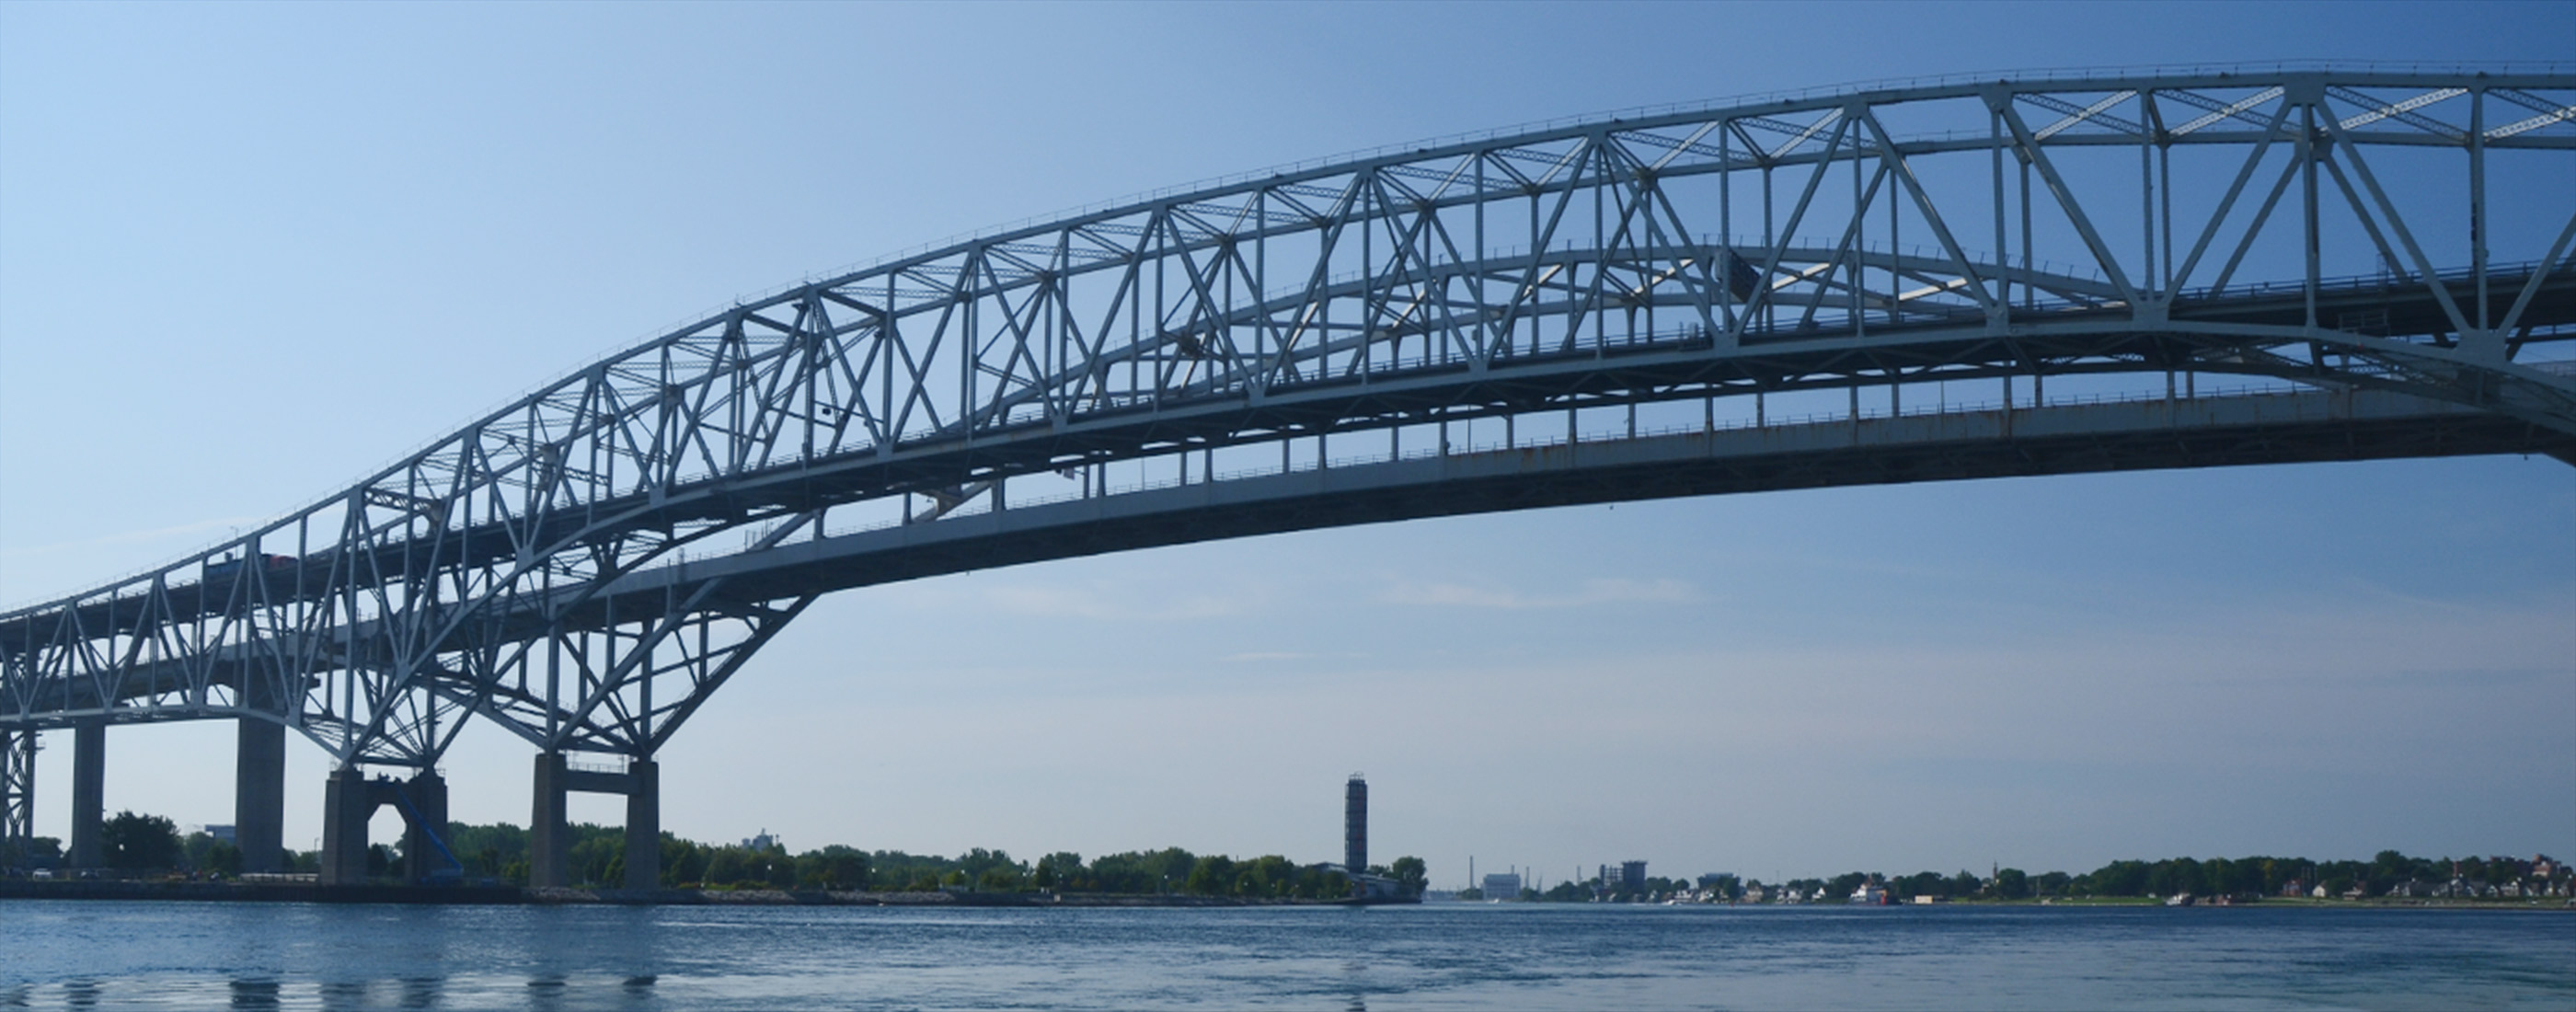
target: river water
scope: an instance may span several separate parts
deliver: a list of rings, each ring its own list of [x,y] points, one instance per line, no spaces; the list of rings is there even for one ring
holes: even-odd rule
[[[865,1009],[1650,1009],[1805,1008],[2576,1009],[2576,913],[2404,909],[1976,907],[1633,907],[1453,904],[1367,908],[1094,909],[797,907],[467,907],[0,900],[0,1008]]]

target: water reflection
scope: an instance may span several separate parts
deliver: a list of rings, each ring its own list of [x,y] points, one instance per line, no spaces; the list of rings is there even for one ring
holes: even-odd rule
[[[925,911],[892,909],[483,909],[426,918],[403,912],[315,907],[224,911],[181,905],[78,909],[105,927],[89,931],[48,903],[13,905],[0,951],[0,1008],[228,1008],[236,1010],[437,1008],[583,1010],[1057,1006],[1178,1009],[1289,1005],[1499,1007],[1531,1010],[1704,1007],[1714,993],[1746,1007],[1916,1005],[1936,993],[1958,1006],[2035,1009],[2158,1005],[2139,996],[2190,995],[2202,1004],[2288,1005],[2320,993],[2332,1004],[2576,1008],[2576,917],[2250,909],[2228,911],[1955,909],[1862,915],[1846,910],[1706,911],[1419,909],[1349,924],[1282,910]],[[1846,970],[1864,953],[1878,972],[1856,981]]]
[[[567,982],[561,975],[550,975],[530,979],[527,984],[528,1007],[537,1010],[552,1010],[562,1008]]]
[[[280,1008],[281,984],[273,978],[238,978],[230,981],[230,1007],[237,1009],[272,1010]]]
[[[429,1008],[438,1005],[444,983],[442,978],[428,977],[411,977],[401,981],[400,997],[398,1003],[400,1008]]]
[[[371,1007],[371,1003],[367,1000],[369,987],[365,981],[324,981],[319,988],[322,1009],[327,1011],[345,1009],[363,1009]]]

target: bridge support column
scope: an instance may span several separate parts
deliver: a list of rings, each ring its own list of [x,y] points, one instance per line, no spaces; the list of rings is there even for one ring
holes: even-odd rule
[[[536,755],[530,838],[530,885],[534,887],[562,887],[568,885],[568,846],[565,812],[567,789],[565,783],[567,770],[563,752],[547,751]]]
[[[569,766],[564,753],[551,751],[536,756],[530,840],[530,886],[555,887],[571,885],[565,807],[569,792],[623,794],[627,799],[623,886],[640,890],[659,887],[659,844],[658,765],[648,759],[631,760],[624,772]]]
[[[653,889],[659,887],[659,844],[658,763],[648,759],[636,759],[629,764],[627,776],[625,843],[625,887],[629,889]]]
[[[32,729],[0,732],[0,841],[24,843],[32,839],[34,779],[34,766],[38,732]]]
[[[376,805],[362,770],[353,765],[334,770],[327,779],[323,812],[323,833],[319,883],[325,885],[354,885],[366,882],[368,869],[368,825]]]
[[[236,842],[241,853],[241,870],[252,874],[282,871],[284,854],[282,834],[285,787],[285,729],[281,724],[253,717],[238,719],[235,812]]]
[[[448,791],[443,777],[433,770],[423,770],[400,788],[408,802],[404,843],[404,874],[406,881],[418,884],[436,872],[455,868],[441,851],[448,824]]]
[[[92,720],[75,724],[72,787],[72,818],[69,863],[73,868],[94,868],[102,866],[103,795],[104,781],[104,721]]]

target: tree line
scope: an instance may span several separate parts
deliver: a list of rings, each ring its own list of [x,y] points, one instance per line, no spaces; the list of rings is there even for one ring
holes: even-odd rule
[[[182,835],[173,821],[166,817],[122,811],[102,821],[100,838],[101,862],[106,869],[130,872],[184,872],[225,875],[239,874],[243,865],[241,852],[235,845],[201,831]],[[22,840],[0,840],[0,869],[47,868],[63,865],[67,855],[59,837],[38,836]],[[281,851],[281,859],[292,870],[316,871],[319,867],[318,853]]]
[[[1088,860],[1073,852],[1052,852],[1033,861],[1015,859],[1006,850],[975,848],[954,857],[831,845],[797,854],[774,842],[764,849],[740,844],[706,844],[663,832],[660,847],[660,883],[669,888],[1026,892],[1189,895],[1270,899],[1335,899],[1350,894],[1350,881],[1342,871],[1297,863],[1277,854],[1240,860],[1226,855],[1198,855],[1179,847],[1108,854]],[[510,823],[479,825],[458,823],[451,825],[448,846],[467,865],[466,876],[519,884],[527,882],[527,833]],[[584,823],[569,827],[569,875],[575,883],[604,886],[624,884],[623,828]],[[1420,858],[1404,857],[1370,872],[1399,880],[1418,893],[1428,873]]]
[[[1300,865],[1278,854],[1242,859],[1172,848],[1103,855],[1087,861],[1074,852],[1055,852],[1027,862],[998,849],[975,848],[953,858],[891,850],[869,851],[837,844],[795,854],[773,841],[766,846],[700,843],[665,831],[660,839],[660,884],[670,888],[1029,892],[1190,895],[1255,899],[1337,899],[1351,894],[1351,881],[1342,871],[1318,865]],[[238,874],[243,866],[239,848],[201,832],[182,836],[170,818],[128,812],[104,821],[102,861],[110,869],[136,873]],[[449,823],[444,840],[467,880],[523,885],[529,881],[529,832],[510,823]],[[625,881],[625,841],[622,827],[575,822],[567,827],[568,876],[578,886],[617,887]],[[59,839],[39,837],[0,854],[0,867],[57,866],[63,857]],[[1417,895],[1427,880],[1427,865],[1417,857],[1404,857],[1368,872],[1397,880]],[[404,856],[399,845],[375,844],[368,849],[368,871],[373,876],[395,875]],[[289,871],[319,871],[319,853],[288,851],[281,856]]]
[[[1929,871],[1899,876],[1854,871],[1830,878],[1802,878],[1767,887],[1758,880],[1738,881],[1732,876],[1711,876],[1720,896],[1735,900],[1756,894],[1775,899],[1783,890],[1802,899],[1844,900],[1867,884],[1877,884],[1899,903],[1920,896],[1954,900],[1995,900],[2162,897],[2177,895],[2259,897],[2289,894],[2312,895],[2321,886],[2326,896],[2382,897],[2406,885],[2449,883],[2456,877],[2474,885],[2497,886],[2523,882],[2542,888],[2554,882],[2563,892],[2570,883],[2570,870],[2542,854],[2529,861],[2503,857],[2421,858],[2385,849],[2368,860],[2333,860],[2264,856],[2200,859],[2116,860],[2083,875],[2054,871],[2034,875],[2017,868],[2001,868],[1984,877],[1967,870],[1947,874]],[[1562,898],[1554,888],[1544,899],[1590,899],[1571,886]]]

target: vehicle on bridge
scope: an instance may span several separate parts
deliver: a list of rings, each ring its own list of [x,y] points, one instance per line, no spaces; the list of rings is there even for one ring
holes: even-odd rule
[[[295,556],[276,554],[260,554],[250,558],[230,557],[210,561],[204,564],[202,571],[202,583],[211,584],[232,580],[254,571],[264,574],[292,571],[302,564]]]

